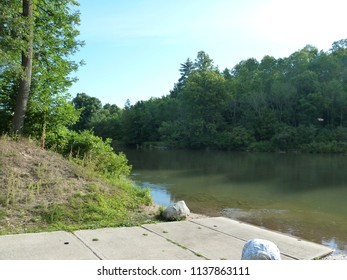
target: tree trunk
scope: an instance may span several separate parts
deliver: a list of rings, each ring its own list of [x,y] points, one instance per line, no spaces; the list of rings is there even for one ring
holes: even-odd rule
[[[27,23],[28,31],[28,37],[24,39],[27,44],[27,49],[24,51],[22,51],[22,63],[23,73],[20,79],[19,86],[18,94],[17,94],[12,128],[14,133],[22,134],[23,130],[24,122],[27,106],[30,90],[32,71],[33,42],[33,5],[32,0],[23,0],[23,16]]]

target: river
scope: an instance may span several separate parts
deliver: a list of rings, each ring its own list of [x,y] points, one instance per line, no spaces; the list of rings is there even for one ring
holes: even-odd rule
[[[155,150],[150,151],[134,150],[125,150],[129,163],[133,166],[131,178],[140,187],[149,187],[155,203],[165,206],[175,201],[184,200],[192,212],[214,216],[224,216],[299,237],[326,245],[341,253],[347,253],[347,156],[339,155],[281,154],[209,151]]]

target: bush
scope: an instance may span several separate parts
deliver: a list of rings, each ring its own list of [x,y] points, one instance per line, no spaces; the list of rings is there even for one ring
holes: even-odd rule
[[[222,149],[231,150],[242,150],[247,149],[248,146],[255,140],[254,138],[248,130],[243,127],[239,126],[232,128],[232,130],[230,131],[224,131],[220,133],[218,138],[217,139],[217,147]]]
[[[347,128],[345,128],[341,126],[340,126],[335,129],[335,137],[336,141],[341,142],[347,142]]]
[[[296,130],[297,138],[297,142],[299,145],[311,143],[314,141],[316,136],[317,130],[313,125],[305,126],[307,125],[299,125],[299,126]]]
[[[79,164],[89,168],[107,177],[114,177],[118,178],[122,176],[126,176],[130,174],[131,168],[128,164],[128,161],[126,157],[123,153],[116,154],[111,146],[111,139],[103,141],[101,137],[95,136],[92,131],[87,130],[77,133],[79,132],[70,131],[64,128],[55,133],[51,133],[47,135],[47,147],[48,147],[66,157],[68,157]]]
[[[327,143],[319,142],[315,142],[308,144],[302,145],[301,148],[302,151],[310,153],[347,153],[347,142],[342,142],[332,141]]]
[[[335,136],[334,134],[334,130],[332,129],[322,128],[317,131],[317,134],[315,138],[314,142],[328,143],[329,142],[334,141]]]
[[[111,146],[111,138],[104,141],[100,137],[96,136],[90,131],[83,131],[79,133],[73,132],[69,143],[70,151],[70,158],[83,165],[91,168],[95,171],[104,175],[108,177],[117,177],[126,176],[130,174],[131,168],[128,164],[128,161],[126,157],[123,153],[116,154]]]
[[[250,143],[254,141],[255,140],[253,136],[250,134],[248,130],[243,127],[234,127],[231,134],[232,139],[231,144],[234,149],[239,149],[248,147]]]
[[[269,141],[260,141],[252,143],[249,147],[251,151],[260,152],[272,152],[274,151],[274,147],[273,147],[271,142]]]
[[[279,150],[284,151],[291,150],[296,148],[297,136],[296,129],[293,127],[284,124],[280,126],[279,125],[278,131],[272,138],[271,140],[274,147]]]
[[[56,152],[65,156],[69,155],[69,142],[71,141],[72,135],[73,132],[69,130],[65,127],[61,127],[55,131],[51,131],[47,132],[46,137],[46,148]]]

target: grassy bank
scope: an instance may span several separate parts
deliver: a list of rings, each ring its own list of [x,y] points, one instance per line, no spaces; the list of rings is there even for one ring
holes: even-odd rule
[[[81,160],[69,160],[56,153],[41,149],[31,141],[27,139],[16,141],[4,137],[0,138],[0,234],[61,230],[71,230],[102,227],[127,226],[145,222],[148,218],[148,213],[144,210],[145,206],[151,204],[151,199],[148,191],[142,191],[135,188],[130,181],[123,176],[104,176]]]

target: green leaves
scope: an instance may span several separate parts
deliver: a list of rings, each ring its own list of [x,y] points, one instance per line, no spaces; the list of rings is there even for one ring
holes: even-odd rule
[[[105,142],[99,137],[95,136],[92,132],[86,130],[79,133],[71,132],[70,139],[65,149],[66,152],[70,151],[71,158],[87,168],[91,168],[92,170],[110,178],[119,178],[127,176],[130,174],[131,166],[128,165],[128,161],[123,153],[115,154],[111,145],[111,139],[107,139]]]
[[[77,39],[79,32],[77,28],[80,21],[79,12],[74,8],[79,5],[77,1],[65,0],[61,1],[55,0],[48,1],[44,0],[33,0],[33,18],[22,17],[22,10],[21,1],[9,0],[0,3],[0,78],[0,110],[2,115],[5,108],[9,115],[13,114],[20,79],[23,79],[21,63],[21,52],[27,53],[27,43],[30,38],[32,42],[33,52],[33,58],[31,84],[28,106],[28,110],[23,108],[26,113],[26,120],[25,131],[38,138],[45,136],[45,129],[55,131],[59,127],[71,125],[77,121],[78,114],[69,101],[70,97],[67,93],[68,89],[76,79],[71,75],[82,63],[73,61],[69,58],[85,43]],[[32,21],[33,27],[32,35],[27,21]],[[9,128],[9,117],[6,125],[1,129]]]
[[[21,1],[11,0],[13,1],[1,1],[0,4],[0,74],[6,71],[11,71],[20,76],[21,70],[20,52],[25,50],[26,44],[22,37],[28,37],[28,33],[26,27],[25,21],[26,19],[21,16],[22,9],[21,5]]]

